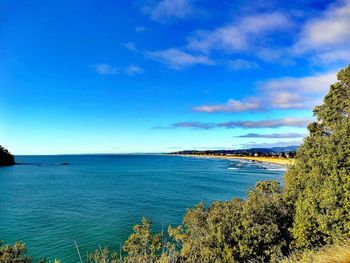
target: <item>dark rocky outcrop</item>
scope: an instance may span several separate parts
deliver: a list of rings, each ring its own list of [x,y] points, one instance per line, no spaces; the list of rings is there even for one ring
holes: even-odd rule
[[[7,149],[0,145],[0,166],[10,166],[15,164],[15,159],[14,157]]]

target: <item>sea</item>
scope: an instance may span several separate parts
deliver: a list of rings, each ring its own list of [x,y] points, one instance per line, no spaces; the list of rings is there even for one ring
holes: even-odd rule
[[[17,165],[8,167],[0,167],[0,239],[5,244],[20,240],[24,241],[29,253],[35,259],[44,258],[51,259],[58,258],[63,262],[80,262],[75,242],[83,259],[100,247],[108,247],[113,250],[119,251],[122,244],[133,231],[133,226],[141,222],[143,216],[153,221],[152,231],[160,231],[170,225],[174,226],[181,224],[184,213],[199,202],[203,202],[207,205],[216,200],[229,200],[235,197],[244,199],[248,190],[261,180],[276,180],[281,182],[286,169],[280,166],[248,161],[149,154],[145,155],[136,154],[122,155],[113,155],[73,155],[41,156],[16,156]]]

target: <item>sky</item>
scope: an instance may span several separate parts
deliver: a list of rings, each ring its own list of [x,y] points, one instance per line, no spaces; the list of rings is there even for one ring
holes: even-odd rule
[[[189,149],[228,149],[298,145],[307,134],[306,126],[313,120],[312,108],[321,103],[331,84],[336,81],[336,73],[350,63],[350,0],[334,1],[306,0],[297,1],[235,0],[147,0],[125,1],[117,0],[95,1],[84,0],[38,1],[0,0],[0,144],[6,146],[13,154],[50,154],[168,152]]]

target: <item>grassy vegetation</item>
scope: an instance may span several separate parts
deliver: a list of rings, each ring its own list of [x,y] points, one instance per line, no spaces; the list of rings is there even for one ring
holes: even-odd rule
[[[282,261],[281,263],[350,263],[350,241],[345,241],[340,244],[329,245],[321,248],[322,249],[314,250],[310,249],[300,253],[294,253],[288,258]]]
[[[134,227],[134,231],[124,244],[122,254],[99,249],[89,257],[88,262],[159,262],[223,263],[244,262],[306,262],[325,263],[336,262],[343,263],[350,262],[350,243],[343,240],[350,240],[350,65],[338,73],[338,82],[332,85],[322,105],[315,108],[314,113],[317,121],[307,126],[310,133],[297,152],[295,163],[289,167],[285,177],[284,187],[273,181],[258,182],[254,189],[250,190],[246,200],[235,198],[230,201],[212,203],[209,207],[199,204],[195,207],[187,210],[181,226],[169,227],[167,233],[152,233],[150,220],[143,219],[141,224]],[[0,249],[0,262],[29,262],[21,243],[12,247],[6,246]]]

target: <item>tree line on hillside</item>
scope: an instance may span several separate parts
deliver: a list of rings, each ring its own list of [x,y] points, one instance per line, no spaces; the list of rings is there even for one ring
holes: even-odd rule
[[[196,150],[187,150],[169,153],[171,155],[190,155],[211,156],[252,156],[269,157],[292,158],[296,157],[296,150],[286,150],[288,151],[275,150],[268,148],[251,148],[253,149],[249,149],[227,150],[204,150],[200,151]],[[298,148],[296,147],[289,147],[292,149]]]
[[[338,82],[332,85],[322,104],[314,109],[314,114],[317,120],[308,126],[309,134],[298,150],[294,165],[289,166],[284,178],[284,187],[274,181],[258,182],[255,188],[250,190],[245,201],[234,197],[231,201],[214,202],[208,207],[201,203],[185,212],[182,225],[175,227],[169,226],[167,233],[152,233],[151,222],[146,219],[134,227],[134,231],[124,244],[122,253],[111,252],[107,249],[99,250],[89,256],[86,262],[142,262],[175,263],[186,262],[197,263],[272,262],[349,262],[350,253],[340,253],[350,250],[350,129],[350,65],[338,73]],[[317,252],[320,248],[320,255],[332,255],[332,249],[334,257],[327,260],[317,261]],[[0,262],[28,262],[24,260],[10,261],[1,261],[6,253],[0,248]],[[24,254],[19,253],[18,259]],[[336,261],[335,256],[339,257]]]

